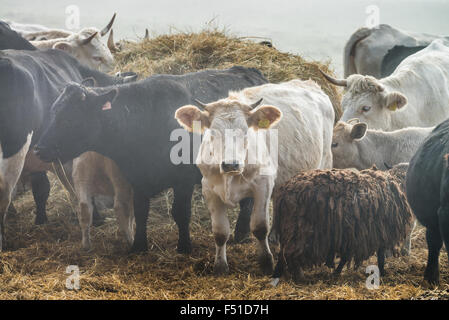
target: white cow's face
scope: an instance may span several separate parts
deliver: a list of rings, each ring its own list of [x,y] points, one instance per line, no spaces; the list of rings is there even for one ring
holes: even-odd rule
[[[351,168],[364,169],[363,164],[360,159],[358,141],[364,138],[367,130],[367,126],[366,123],[361,123],[356,119],[352,119],[347,123],[340,121],[337,124],[334,128],[332,143],[333,166],[340,169]]]
[[[249,129],[267,129],[276,123],[281,119],[282,113],[278,108],[271,106],[262,106],[257,108],[256,104],[252,106],[240,103],[239,101],[231,99],[224,99],[217,102],[207,105],[203,111],[192,105],[185,106],[177,110],[175,117],[182,126],[189,131],[194,131],[195,121],[198,121],[198,129],[202,131],[208,129],[205,134],[199,152],[199,161],[196,162],[208,166],[217,168],[221,174],[227,174],[231,175],[240,174],[244,171],[245,166],[248,155],[248,148],[252,149],[255,142],[255,138],[254,131]]]
[[[391,118],[395,112],[406,105],[407,101],[405,96],[398,92],[388,92],[378,80],[370,76],[352,75],[347,80],[347,89],[342,100],[342,104],[343,114],[341,120],[346,121],[357,118],[366,123],[372,128],[376,129],[391,130]]]
[[[98,30],[94,28],[86,28],[77,33],[72,35],[65,39],[61,39],[61,41],[56,43],[52,48],[63,50],[74,56],[83,64],[91,68],[105,72],[111,71],[114,63],[114,59],[109,49],[101,40],[100,34]],[[86,44],[86,39],[90,38],[90,39]]]

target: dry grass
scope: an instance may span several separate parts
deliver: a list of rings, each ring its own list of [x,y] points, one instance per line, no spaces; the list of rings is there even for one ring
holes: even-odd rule
[[[388,258],[386,268],[388,275],[382,281],[380,289],[371,291],[366,289],[364,268],[369,263],[375,262],[375,257],[358,270],[344,270],[340,279],[332,279],[329,271],[324,267],[307,272],[306,276],[311,280],[311,284],[297,285],[285,279],[276,289],[268,285],[270,279],[260,273],[256,260],[256,243],[254,239],[245,244],[229,245],[228,252],[230,275],[216,279],[213,275],[214,240],[211,231],[209,215],[198,190],[193,200],[191,229],[194,249],[190,256],[176,254],[177,229],[170,215],[171,195],[169,191],[152,200],[148,231],[150,251],[146,254],[129,256],[126,243],[119,233],[115,217],[111,209],[103,213],[107,218],[104,225],[92,228],[93,251],[85,253],[81,248],[80,229],[66,195],[54,178],[48,206],[49,224],[42,226],[34,226],[34,203],[30,190],[14,201],[19,214],[7,218],[5,249],[0,256],[0,299],[413,299],[449,298],[449,272],[446,253],[442,258],[442,283],[439,290],[430,290],[420,286],[426,259],[426,247],[422,228],[415,232],[412,257]],[[135,44],[123,43],[123,51],[117,54],[117,70],[133,70],[145,76],[154,73],[181,73],[207,68],[224,68],[237,64],[259,68],[271,82],[277,82],[296,78],[316,80],[331,97],[334,104],[339,107],[339,94],[318,73],[318,66],[329,73],[328,64],[306,61],[298,56],[279,52],[274,49],[234,38],[217,31],[207,31],[197,34],[178,34],[163,36]],[[65,289],[66,269],[70,265],[78,265],[81,272],[80,291],[73,291]],[[229,214],[233,226],[236,219],[236,210]]]
[[[431,290],[420,286],[426,259],[426,246],[422,227],[414,233],[412,257],[388,258],[386,268],[388,275],[382,280],[380,289],[371,291],[366,289],[364,267],[375,262],[375,257],[357,270],[344,270],[340,279],[332,279],[330,272],[325,266],[306,272],[306,276],[311,280],[310,284],[297,285],[284,279],[276,289],[269,286],[269,278],[260,274],[255,253],[256,242],[253,238],[248,244],[229,245],[228,252],[230,275],[219,278],[212,275],[214,248],[214,243],[207,211],[199,191],[194,194],[191,226],[194,249],[190,256],[176,254],[177,228],[169,214],[172,197],[169,191],[152,200],[148,231],[150,250],[146,255],[128,255],[126,242],[118,232],[117,222],[111,209],[103,213],[107,218],[104,225],[92,229],[93,250],[89,252],[82,251],[80,241],[80,230],[65,193],[56,181],[52,179],[52,193],[48,203],[49,224],[42,226],[34,226],[34,203],[30,191],[15,200],[18,212],[17,216],[8,216],[6,232],[6,250],[2,253],[0,261],[0,299],[414,299],[449,298],[449,271],[446,253],[441,256],[442,281],[439,290]],[[65,289],[66,271],[67,265],[78,265],[81,272],[80,291],[73,291]],[[236,219],[236,211],[231,211],[230,216],[233,226]]]
[[[236,65],[258,68],[270,82],[276,83],[296,79],[306,80],[311,79],[317,82],[330,98],[336,112],[336,119],[341,118],[340,94],[333,85],[326,81],[319,72],[319,68],[328,73],[333,74],[329,67],[329,62],[308,61],[299,56],[287,53],[282,53],[275,49],[247,40],[237,38],[217,30],[206,30],[199,33],[179,33],[164,35],[137,43],[122,42],[122,51],[115,55],[117,62],[115,71],[127,71],[131,70],[145,76],[159,73],[180,74],[206,69],[224,69]]]

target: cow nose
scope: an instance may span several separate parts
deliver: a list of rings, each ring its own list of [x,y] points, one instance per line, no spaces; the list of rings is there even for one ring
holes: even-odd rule
[[[240,166],[238,162],[237,161],[227,162],[223,161],[221,164],[222,171],[224,172],[228,172],[239,171]]]

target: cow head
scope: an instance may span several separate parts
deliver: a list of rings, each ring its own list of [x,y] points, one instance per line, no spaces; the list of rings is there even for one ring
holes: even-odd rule
[[[198,167],[206,166],[218,169],[221,174],[237,175],[242,173],[245,167],[249,153],[249,149],[252,145],[249,133],[259,129],[267,129],[271,127],[281,119],[282,115],[281,111],[276,107],[267,105],[259,106],[262,101],[262,99],[252,104],[245,104],[235,99],[227,98],[207,105],[197,102],[204,110],[192,105],[183,106],[176,111],[175,117],[180,124],[188,131],[195,131],[195,122],[199,131],[203,132],[208,129],[205,133],[200,149],[197,161]]]
[[[111,105],[117,95],[118,89],[114,88],[110,89],[102,89],[99,94],[84,85],[94,85],[91,77],[81,84],[73,83],[67,85],[52,106],[51,111],[50,123],[43,135],[41,137],[35,150],[36,154],[44,161],[49,162],[59,159],[63,162],[70,160],[89,150],[90,147],[94,145],[100,134],[102,123],[102,117],[101,113],[111,109]]]
[[[341,120],[346,121],[350,119],[357,118],[361,121],[367,123],[371,128],[387,130],[391,130],[391,119],[395,112],[404,107],[407,103],[407,98],[402,94],[396,91],[391,91],[385,88],[380,81],[370,76],[364,76],[356,74],[342,80],[333,78],[323,73],[326,79],[332,83],[339,86],[344,86],[346,90],[342,99],[342,104],[343,114]]]
[[[332,143],[333,166],[336,168],[349,168],[354,167],[358,169],[364,169],[360,159],[357,142],[364,138],[367,130],[367,124],[359,121],[358,119],[351,119],[347,123],[340,121],[337,124],[334,129]]]
[[[111,47],[106,46],[101,40],[101,38],[108,33],[111,28],[116,15],[115,13],[108,25],[103,29],[101,31],[95,28],[86,28],[77,33],[75,33],[66,38],[62,38],[53,45],[53,49],[57,49],[65,51],[78,59],[82,63],[91,68],[99,70],[104,72],[108,72],[112,70],[114,62],[114,59],[111,52]]]

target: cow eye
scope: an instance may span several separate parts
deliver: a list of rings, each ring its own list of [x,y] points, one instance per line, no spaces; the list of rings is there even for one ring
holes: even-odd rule
[[[362,109],[363,112],[367,112],[372,108],[369,106],[363,106]]]
[[[334,148],[336,148],[338,145],[338,143],[332,143],[331,147]]]

